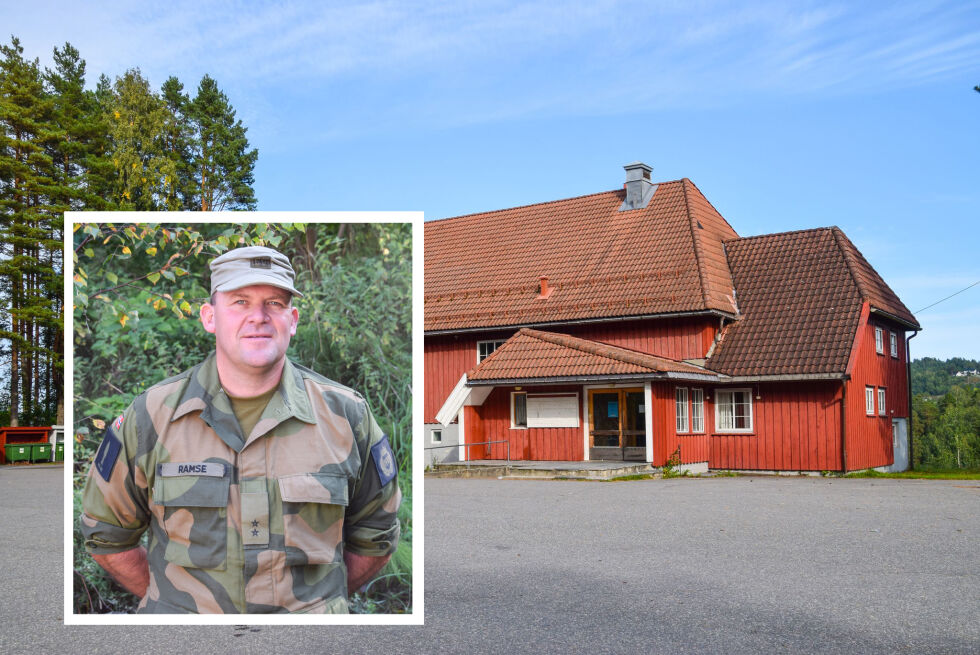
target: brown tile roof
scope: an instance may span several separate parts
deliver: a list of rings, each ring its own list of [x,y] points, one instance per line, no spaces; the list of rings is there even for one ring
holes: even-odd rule
[[[646,208],[619,212],[625,191],[619,190],[545,203],[430,222],[424,224],[425,331],[432,331],[487,327],[528,325],[579,319],[636,316],[678,312],[716,310],[733,314],[731,279],[721,241],[738,236],[689,179],[660,183]],[[546,300],[538,299],[539,276],[547,276],[554,291]]]
[[[837,375],[845,371],[864,301],[912,323],[916,320],[839,229],[832,227],[736,239],[725,242],[741,317],[725,328],[720,342],[706,364],[707,368],[728,375]]]
[[[692,375],[715,375],[709,371],[686,363],[567,335],[523,328],[466,375],[470,382],[487,382],[491,381],[636,375],[643,376],[660,373],[672,373]]]

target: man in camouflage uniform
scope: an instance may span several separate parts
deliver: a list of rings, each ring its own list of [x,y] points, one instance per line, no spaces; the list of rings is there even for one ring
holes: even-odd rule
[[[292,304],[294,273],[287,258],[270,248],[248,247],[230,251],[211,262],[211,302],[201,306],[201,321],[206,331],[216,334],[216,349],[204,362],[145,391],[107,430],[88,476],[81,524],[89,553],[121,584],[141,598],[139,613],[192,613],[347,612],[347,592],[364,584],[386,563],[397,544],[399,529],[396,514],[400,499],[391,447],[360,394],[289,361],[284,355],[299,318]],[[150,531],[146,549],[138,543],[147,527]]]

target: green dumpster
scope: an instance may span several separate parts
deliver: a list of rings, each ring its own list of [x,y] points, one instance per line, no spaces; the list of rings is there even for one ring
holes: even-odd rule
[[[8,463],[20,461],[30,461],[32,449],[31,444],[7,444],[5,447],[5,452],[6,460]]]
[[[64,442],[57,442],[55,450],[55,461],[64,461]]]
[[[32,452],[31,457],[31,462],[50,461],[52,452],[50,443],[36,443],[31,445]]]

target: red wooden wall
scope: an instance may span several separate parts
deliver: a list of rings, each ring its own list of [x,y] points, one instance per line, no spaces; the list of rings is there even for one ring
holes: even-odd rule
[[[824,470],[840,470],[840,406],[841,384],[836,381],[770,383],[732,386],[751,387],[753,396],[753,434],[728,434],[715,432],[713,394],[709,409],[706,399],[706,421],[711,429],[709,467],[718,469],[819,471]]]
[[[463,374],[477,365],[477,342],[482,340],[505,339],[513,334],[509,333],[490,333],[492,336],[474,335],[425,336],[424,344],[424,423],[436,423],[435,416]]]
[[[892,418],[908,417],[908,397],[904,331],[871,315],[862,327],[855,344],[856,352],[852,362],[851,379],[847,384],[847,420],[846,437],[848,470],[856,470],[893,464]],[[868,385],[875,388],[875,416],[867,416],[865,406],[865,389]],[[877,388],[886,388],[886,416],[880,416],[877,411]],[[884,332],[883,354],[876,353],[874,327],[881,326]],[[889,336],[890,330],[898,335],[898,358],[892,357],[890,353]]]
[[[578,411],[580,424],[578,428],[537,428],[515,429],[510,427],[510,397],[513,387],[499,387],[494,389],[480,407],[464,406],[464,426],[467,443],[506,440],[510,442],[510,459],[515,460],[537,460],[580,461],[584,459],[583,441],[584,437],[581,397],[581,388],[574,386],[550,386],[546,387],[522,387],[521,390],[530,393],[551,393],[572,391],[579,393]],[[472,459],[505,459],[507,455],[505,444],[493,444],[488,455],[485,445],[467,449]]]
[[[631,321],[626,321],[615,323],[599,323],[568,327],[564,329],[555,328],[554,331],[592,340],[678,360],[703,358],[710,347],[719,326],[718,317],[679,317],[670,319]]]

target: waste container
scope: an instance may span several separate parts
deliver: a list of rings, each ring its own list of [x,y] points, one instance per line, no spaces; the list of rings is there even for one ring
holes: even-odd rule
[[[31,445],[31,462],[50,461],[52,452],[50,443],[36,443]]]
[[[55,447],[55,456],[54,461],[59,462],[64,460],[64,442],[58,442]]]
[[[31,444],[7,444],[5,447],[5,451],[6,461],[9,463],[20,461],[30,461],[31,458],[32,448]]]

